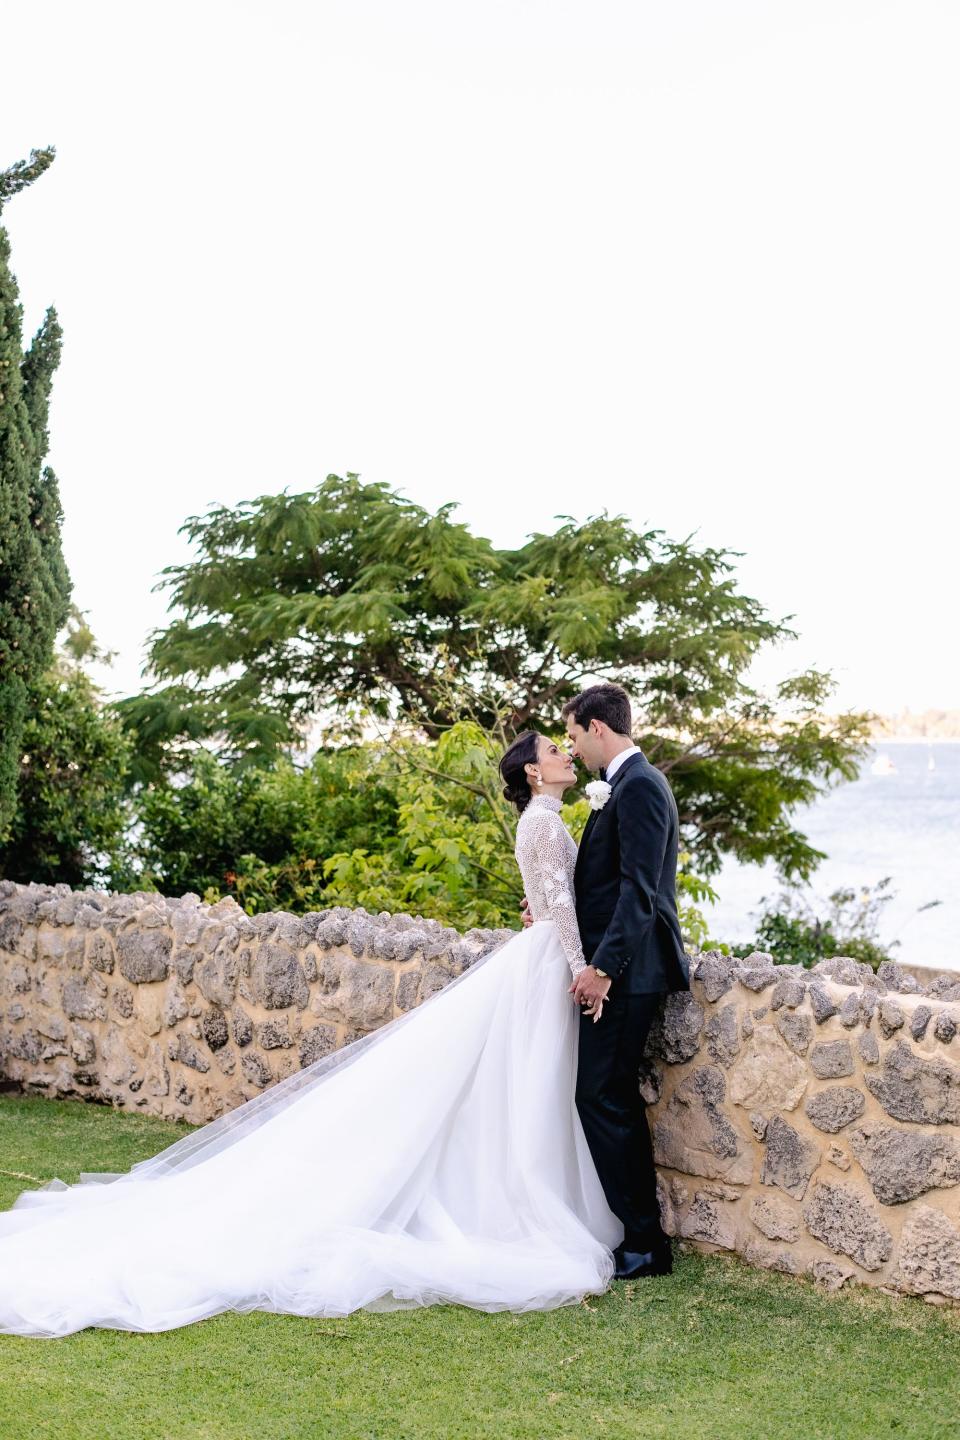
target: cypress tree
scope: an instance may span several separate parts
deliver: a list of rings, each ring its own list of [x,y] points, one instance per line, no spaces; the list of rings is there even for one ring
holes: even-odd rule
[[[23,729],[28,712],[30,691],[51,664],[56,633],[66,621],[70,584],[59,538],[62,518],[56,475],[43,464],[48,445],[47,424],[52,379],[60,358],[61,332],[55,311],[51,307],[26,354],[22,350],[22,314],[16,281],[9,267],[10,247],[6,230],[0,225],[0,844],[7,838],[15,811]],[[33,182],[53,161],[54,150],[44,149],[0,174],[0,211],[8,199]]]

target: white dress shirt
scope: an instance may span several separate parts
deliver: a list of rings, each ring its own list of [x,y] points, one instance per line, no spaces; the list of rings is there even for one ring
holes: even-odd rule
[[[624,761],[632,755],[643,753],[640,747],[632,745],[620,752],[614,757],[605,768],[605,779],[608,783],[611,782],[616,772]]]

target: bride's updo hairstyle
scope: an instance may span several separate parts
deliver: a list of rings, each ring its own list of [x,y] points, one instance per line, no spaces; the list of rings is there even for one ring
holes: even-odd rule
[[[529,764],[537,764],[539,734],[535,731],[523,731],[512,743],[502,757],[499,766],[499,772],[504,784],[503,796],[517,807],[521,814],[531,799],[531,792],[525,766]]]

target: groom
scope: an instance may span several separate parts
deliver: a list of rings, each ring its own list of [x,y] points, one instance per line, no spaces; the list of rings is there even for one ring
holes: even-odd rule
[[[580,843],[575,875],[577,915],[587,965],[570,988],[581,1007],[609,995],[598,1024],[581,1015],[576,1102],[584,1131],[610,1208],[624,1224],[624,1243],[614,1252],[616,1279],[668,1274],[671,1269],[670,1243],[661,1227],[650,1138],[639,1086],[639,1069],[650,1027],[666,991],[688,990],[688,972],[675,899],[679,815],[667,780],[631,741],[631,711],[626,691],[611,683],[585,689],[562,709],[573,754],[609,786],[589,818]]]

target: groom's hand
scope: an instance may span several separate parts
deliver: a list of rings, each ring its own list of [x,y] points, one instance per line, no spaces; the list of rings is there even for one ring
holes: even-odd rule
[[[592,965],[588,965],[580,973],[569,988],[574,998],[574,1002],[591,1010],[608,995],[612,982],[611,977],[600,977]]]

